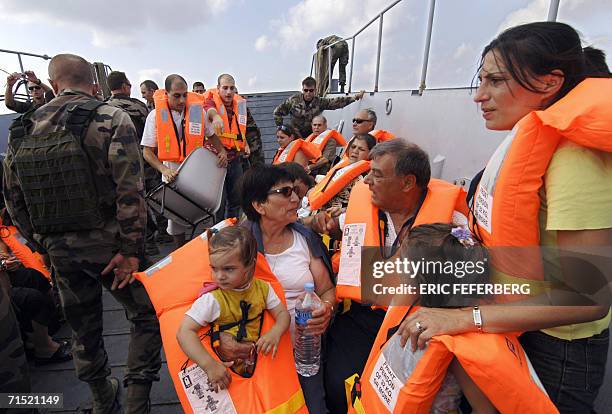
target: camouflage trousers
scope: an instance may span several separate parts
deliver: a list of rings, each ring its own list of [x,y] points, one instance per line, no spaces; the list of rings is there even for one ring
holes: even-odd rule
[[[251,167],[259,166],[263,166],[265,164],[265,160],[263,151],[263,147],[261,137],[258,133],[256,136],[250,137],[247,136],[247,141],[249,145],[251,153],[248,158],[243,159],[243,170],[246,171]]]
[[[30,392],[30,383],[28,371],[28,366],[24,348],[16,317],[12,308],[9,296],[3,287],[0,285],[0,393],[19,392],[19,393]]]
[[[31,391],[29,372],[24,348],[16,317],[12,308],[9,296],[0,283],[0,393],[26,393]],[[0,409],[0,413],[12,414],[17,413],[24,414],[38,412],[34,409],[17,409]],[[0,274],[0,279],[6,275]]]
[[[66,319],[73,332],[73,357],[78,378],[84,382],[91,383],[108,377],[111,372],[103,340],[103,314],[102,287],[104,286],[124,308],[126,316],[131,324],[131,332],[126,371],[124,377],[124,384],[158,381],[161,364],[161,340],[159,323],[147,293],[142,284],[137,281],[122,288],[110,291],[113,275],[100,276],[100,273],[105,266],[81,262],[78,271],[57,271],[57,284]]]

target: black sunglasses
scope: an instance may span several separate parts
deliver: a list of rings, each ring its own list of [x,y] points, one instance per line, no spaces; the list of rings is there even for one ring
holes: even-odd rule
[[[367,119],[359,119],[356,118],[352,119],[352,122],[356,124],[360,124],[364,122],[371,122],[371,120]]]
[[[287,198],[291,196],[292,192],[298,195],[298,187],[296,186],[285,186],[280,188],[272,190],[267,193],[269,195],[276,194],[280,194]]]
[[[39,90],[41,89],[41,86],[32,86],[28,87],[29,92],[30,91]]]
[[[304,87],[303,92],[314,92],[315,90],[314,88],[310,89],[311,88],[305,88]]]

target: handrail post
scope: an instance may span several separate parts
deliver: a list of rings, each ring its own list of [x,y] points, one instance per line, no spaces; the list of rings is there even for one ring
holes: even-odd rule
[[[379,77],[380,69],[381,51],[382,42],[383,20],[383,14],[382,12],[379,16],[379,25],[378,44],[377,55],[376,72],[375,79],[374,92],[378,92],[379,86]]]
[[[354,36],[352,39],[351,53],[350,56],[350,63],[351,61],[350,68],[349,80],[348,89],[348,93],[350,94],[352,90],[352,86],[353,68],[354,58],[355,42],[356,40]]]
[[[328,58],[328,83],[327,92],[331,93],[332,77],[332,50],[330,45],[328,48],[327,46]]]
[[[22,61],[21,54],[19,53],[17,53],[17,55],[20,67],[21,73],[24,74],[25,72],[24,67]],[[29,92],[28,86],[28,82],[25,82],[25,89],[27,97],[27,100],[30,101],[31,99]]]
[[[315,62],[315,58],[317,54],[317,52],[314,53],[316,54],[313,54],[311,62],[310,76],[312,77],[313,75],[313,71]]]
[[[428,21],[426,40],[422,69],[420,82],[419,87],[419,95],[422,95],[424,90],[426,87],[426,79],[431,39],[433,28],[433,23],[435,7],[435,0],[430,0],[429,16]]]
[[[557,17],[560,0],[551,0],[549,7],[548,15],[547,17],[547,21],[556,21]]]

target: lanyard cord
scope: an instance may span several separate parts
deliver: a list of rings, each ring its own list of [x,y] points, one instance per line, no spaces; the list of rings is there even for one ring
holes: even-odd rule
[[[422,206],[426,197],[428,191],[426,187],[422,195],[414,215],[407,220],[402,226],[399,232],[397,232],[396,238],[391,246],[391,250],[388,255],[385,254],[384,247],[385,247],[386,231],[385,225],[387,224],[387,216],[382,210],[378,209],[378,224],[379,244],[381,257],[386,260],[395,254],[399,246],[403,234],[411,229]]]

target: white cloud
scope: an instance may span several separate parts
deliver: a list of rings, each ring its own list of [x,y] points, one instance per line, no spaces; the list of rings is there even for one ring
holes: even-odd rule
[[[324,33],[330,34],[339,32],[339,28],[349,27],[355,30],[365,23],[388,5],[388,0],[365,0],[357,6],[354,0],[338,0],[334,1],[324,0],[303,0],[289,9],[281,18],[272,22],[272,26],[276,28],[280,42],[279,46],[283,49],[294,50],[301,50],[307,47],[313,50],[317,39],[312,39]],[[350,36],[354,33],[341,33],[340,35]]]
[[[558,12],[557,20],[564,21],[578,19],[588,16],[592,18],[596,11],[604,12],[609,9],[610,5],[609,0],[563,0],[560,4]],[[543,21],[547,19],[550,5],[550,0],[533,0],[526,6],[510,13],[498,28],[498,32],[517,25],[539,21]]]
[[[522,24],[546,20],[548,13],[548,9],[550,2],[547,0],[534,0],[525,7],[514,11],[510,13],[498,28],[498,33],[508,28]]]
[[[268,37],[269,36],[263,35],[257,38],[254,45],[256,50],[259,51],[264,51],[270,45],[270,41]]]
[[[141,45],[146,39],[148,30],[168,32],[178,32],[205,24],[210,18],[227,10],[233,0],[183,0],[179,5],[163,0],[107,0],[102,3],[97,3],[94,10],[91,2],[75,0],[48,0],[38,3],[33,7],[24,7],[21,0],[1,0],[0,5],[0,19],[26,24],[50,24],[58,26],[76,26],[90,32],[92,36],[92,44],[97,47],[123,46],[134,47]]]
[[[462,58],[468,55],[471,59],[475,54],[474,47],[469,43],[462,42],[455,51],[453,55],[453,58],[457,60]]]
[[[138,71],[138,82],[139,84],[145,80],[149,79],[155,81],[160,86],[163,80],[162,70],[158,68],[152,68],[148,69],[143,69]]]

